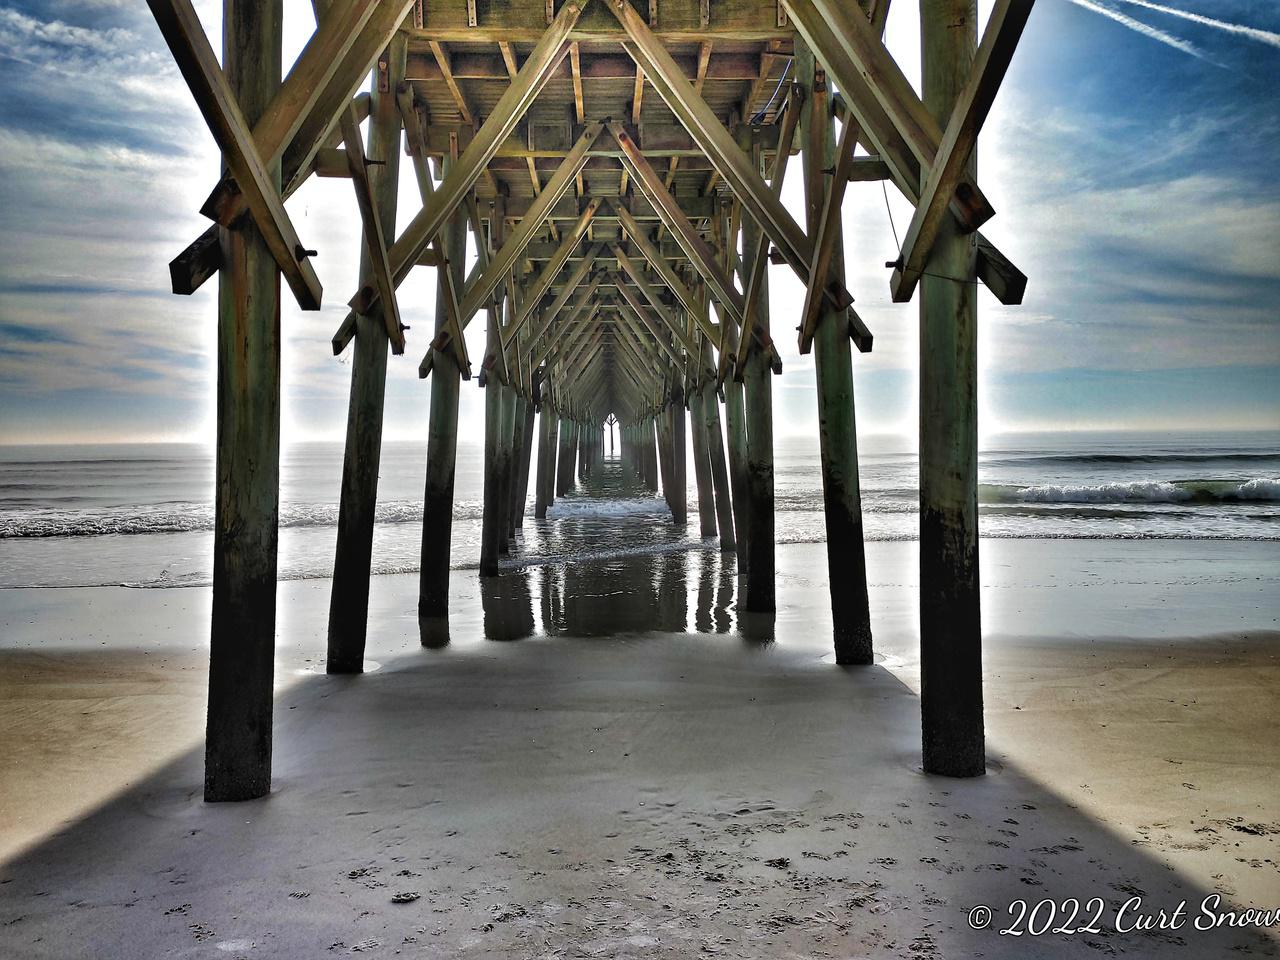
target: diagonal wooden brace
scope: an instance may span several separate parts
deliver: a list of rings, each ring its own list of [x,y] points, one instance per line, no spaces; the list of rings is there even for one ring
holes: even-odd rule
[[[354,109],[348,107],[340,118],[340,127],[345,145],[346,158],[363,224],[363,236],[374,280],[381,294],[381,310],[393,354],[403,354],[405,346],[402,322],[391,276],[382,224],[369,175]]]
[[[664,46],[626,0],[606,0],[628,37],[623,49],[645,70],[646,76],[748,212],[779,249],[803,283],[809,284],[808,271],[812,253],[809,239],[777,197],[773,195],[727,129],[685,76]],[[843,291],[837,299],[846,304],[853,300]],[[735,321],[741,326],[741,311]]]
[[[332,4],[252,131],[254,143],[268,166],[280,159],[297,135],[306,127],[306,134],[318,148],[320,139],[347,103],[412,6],[412,0],[398,0],[384,5],[380,0],[341,0]],[[247,208],[233,181],[222,180],[202,207],[200,212],[224,226],[230,226]]]
[[[809,354],[824,301],[819,287],[830,274],[834,252],[842,230],[841,206],[848,181],[848,174],[852,161],[856,124],[846,123],[842,129],[836,150],[836,159],[833,173],[827,180],[823,206],[819,219],[810,269],[811,283],[807,289],[799,326],[798,345],[800,354]]]
[[[892,300],[903,303],[910,299],[927,263],[939,230],[947,213],[949,199],[966,177],[971,154],[1030,14],[1034,0],[997,0],[976,53],[969,78],[959,95],[906,234],[898,263],[890,282]]]
[[[320,310],[322,288],[308,258],[309,254],[298,238],[285,210],[273,177],[256,149],[246,121],[205,34],[190,0],[147,0],[153,15],[243,195],[266,244],[302,310]]]
[[[781,0],[803,38],[854,110],[861,126],[896,174],[894,179],[918,186],[936,155],[943,133],[883,44],[877,30],[858,9],[830,0]],[[962,230],[973,231],[995,213],[976,185],[967,178],[949,200]]]

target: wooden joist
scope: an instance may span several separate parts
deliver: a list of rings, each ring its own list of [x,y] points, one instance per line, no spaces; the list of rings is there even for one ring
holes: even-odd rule
[[[696,317],[704,333],[715,342],[718,342],[718,336],[697,299],[650,240],[644,230],[625,207],[615,204],[615,211],[626,233],[636,248],[649,263],[663,282],[674,294],[687,311]]]
[[[698,348],[685,330],[675,321],[666,305],[661,302],[660,298],[656,298],[656,292],[649,284],[641,282],[637,285],[646,298],[655,297],[650,301],[658,315],[662,318],[664,326],[671,330],[691,361],[698,356]],[[648,308],[644,306],[627,285],[619,283],[616,287],[626,304],[631,308],[632,312],[648,325],[651,319]],[[684,358],[675,357],[683,367],[686,362]],[[651,329],[656,338],[658,333]]]
[[[663,184],[660,176],[649,161],[620,126],[610,123],[609,131],[624,152],[624,161],[631,170],[639,188],[658,212],[660,217],[695,268],[712,289],[716,299],[731,316],[734,323],[740,327],[742,323],[742,298],[716,260],[715,253],[685,216],[674,198]]]
[[[531,313],[559,273],[569,256],[585,235],[592,219],[603,201],[598,197],[594,197],[587,204],[574,228],[563,237],[556,252],[544,265],[540,273],[530,286],[523,303],[517,309],[509,330],[503,332],[503,344],[508,344],[517,331],[522,328]],[[598,253],[598,244],[594,249]]]
[[[532,350],[544,337],[551,333],[556,323],[573,323],[589,307],[595,303],[594,296],[603,281],[603,275],[595,277],[587,286],[577,301],[564,317],[560,316],[561,310],[576,287],[580,277],[565,288],[545,314],[545,318],[542,324],[527,342],[532,356]],[[535,369],[540,366],[545,357],[545,348],[539,355],[537,360],[530,365]],[[546,349],[550,348],[554,335],[545,344]]]
[[[474,138],[454,164],[441,186],[392,246],[389,255],[396,284],[402,282],[441,227],[463,201],[498,146],[508,135],[523,116],[544,85],[552,69],[567,53],[567,35],[580,14],[581,7],[577,0],[568,0],[539,40],[514,81],[504,93]],[[353,299],[352,307],[366,313],[376,300],[375,291],[360,291]]]
[[[539,229],[548,209],[567,191],[585,158],[586,151],[601,131],[600,124],[590,124],[583,132],[574,150],[570,152],[530,209],[507,238],[502,247],[474,283],[468,287],[463,299],[461,309],[464,329],[469,320],[508,273],[524,249]]]
[[[258,152],[243,114],[212,49],[190,0],[148,0],[152,13],[196,102],[243,194],[268,249],[302,309],[319,310],[323,289],[309,261],[310,254],[298,238],[269,169]]]
[[[773,195],[722,122],[676,68],[666,48],[625,0],[607,0],[610,8],[628,35],[624,48],[645,70],[655,88],[702,149],[738,199],[777,246],[802,282],[809,284],[808,270],[812,252],[808,238],[777,197]],[[853,299],[842,289],[835,297],[845,305]]]

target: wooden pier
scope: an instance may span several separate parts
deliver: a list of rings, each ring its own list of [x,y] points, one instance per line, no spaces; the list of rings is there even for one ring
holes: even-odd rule
[[[423,643],[446,638],[459,400],[463,380],[485,389],[484,507],[479,576],[500,577],[532,492],[537,520],[595,471],[615,437],[623,466],[666,500],[674,524],[687,524],[688,446],[693,452],[700,535],[736,557],[741,610],[767,615],[775,609],[772,378],[782,370],[772,333],[795,328],[799,352],[814,354],[835,660],[839,664],[873,662],[855,422],[853,352],[870,352],[873,340],[846,286],[841,214],[846,192],[887,182],[915,207],[885,281],[895,302],[920,297],[921,700],[925,771],[963,777],[984,772],[977,524],[976,286],[983,283],[1002,304],[1020,304],[1027,278],[979,230],[994,212],[978,185],[975,144],[1032,7],[1032,0],[996,0],[987,24],[977,23],[976,0],[920,0],[924,96],[918,95],[881,41],[890,0],[578,0],[493,4],[480,0],[315,0],[317,30],[287,73],[281,62],[282,0],[224,0],[223,62],[219,64],[189,0],[147,0],[221,151],[226,172],[201,210],[214,223],[170,263],[173,292],[188,294],[218,275],[217,493],[206,800],[243,800],[269,792],[280,439],[280,278],[303,310],[320,309],[322,286],[283,203],[311,176],[349,178],[363,240],[358,282],[331,349],[352,352],[352,376],[328,637],[329,672],[362,672],[387,366],[416,356],[430,395],[419,604]],[[414,269],[436,271],[435,324],[407,331],[396,289]],[[769,316],[769,266],[794,272],[808,291],[798,314]],[[798,220],[779,199],[789,159],[798,153],[806,210]],[[422,206],[396,210],[399,164],[412,165]],[[469,357],[464,332],[478,316],[485,329],[483,356]],[[468,269],[467,233],[478,256]]]

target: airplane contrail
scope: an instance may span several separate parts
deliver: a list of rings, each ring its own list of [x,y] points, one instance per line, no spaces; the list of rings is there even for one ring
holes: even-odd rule
[[[1216,19],[1199,14],[1143,0],[1119,0],[1122,2],[1187,20],[1195,23],[1214,28],[1280,48],[1280,33],[1269,31]]]
[[[1192,43],[1130,17],[1111,8],[1089,0],[1067,0],[1069,2],[1108,18],[1138,33],[1200,59],[1209,60],[1202,51]]]

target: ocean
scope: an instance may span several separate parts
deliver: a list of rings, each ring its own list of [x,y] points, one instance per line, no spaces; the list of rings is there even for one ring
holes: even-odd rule
[[[1280,539],[1280,432],[1207,434],[1068,433],[1009,435],[985,444],[980,457],[980,527],[983,537],[1025,539],[1148,539],[1252,541]],[[212,449],[194,444],[0,446],[0,588],[119,585],[142,589],[209,584],[210,580],[213,478]],[[690,524],[682,529],[671,525],[664,501],[643,490],[612,461],[587,488],[557,502],[547,521],[534,521],[531,504],[511,566],[598,561],[634,554],[700,551],[693,469],[689,469]],[[280,579],[322,578],[331,575],[342,457],[341,443],[297,443],[282,450]],[[388,441],[383,448],[374,555],[375,574],[405,573],[418,569],[426,444]],[[917,536],[916,458],[907,439],[868,435],[859,450],[867,540],[911,540]],[[780,544],[824,541],[820,463],[816,439],[787,438],[775,444],[776,531]],[[457,569],[475,568],[478,560],[481,508],[482,449],[463,443],[458,454],[452,564]]]

